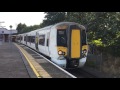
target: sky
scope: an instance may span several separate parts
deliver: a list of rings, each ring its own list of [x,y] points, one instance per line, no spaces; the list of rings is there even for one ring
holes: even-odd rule
[[[0,26],[6,26],[4,28],[10,29],[10,27],[8,26],[12,25],[13,26],[12,29],[16,29],[17,25],[20,23],[24,24],[24,22],[27,26],[34,25],[40,25],[38,24],[42,23],[43,20],[45,15],[44,12],[0,12],[0,22],[4,22],[5,23],[0,23]]]

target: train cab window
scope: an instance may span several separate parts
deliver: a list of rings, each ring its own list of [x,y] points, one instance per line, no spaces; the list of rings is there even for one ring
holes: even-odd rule
[[[45,42],[45,35],[40,35],[39,38],[39,44],[44,46]]]
[[[67,46],[67,42],[66,29],[58,29],[57,32],[57,46],[62,46],[66,47]]]
[[[87,41],[86,38],[87,40],[86,35],[86,31],[84,30],[82,30],[82,45],[86,45],[87,43]]]

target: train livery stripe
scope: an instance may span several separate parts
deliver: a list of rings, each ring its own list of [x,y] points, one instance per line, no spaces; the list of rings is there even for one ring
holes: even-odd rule
[[[22,52],[29,64],[32,69],[37,77],[37,78],[41,78],[40,74],[38,73],[33,64],[32,64],[28,58],[22,50],[22,49],[15,44],[21,52]]]
[[[30,65],[37,77],[40,78],[41,77],[34,67],[29,60],[25,54],[21,51]],[[21,49],[20,48],[20,50],[21,50]]]
[[[71,58],[80,58],[80,50],[81,52],[80,47],[80,30],[74,29],[73,28],[71,35]]]
[[[88,50],[88,45],[83,45],[82,48],[83,51],[85,49]]]

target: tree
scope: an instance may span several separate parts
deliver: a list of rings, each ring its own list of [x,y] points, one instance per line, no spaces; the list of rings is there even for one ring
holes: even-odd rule
[[[104,51],[106,51],[113,54],[113,51],[115,55],[118,55],[119,49],[118,50],[120,43],[119,45],[120,33],[120,12],[67,12],[66,21],[69,21],[76,22],[83,25],[87,28],[88,39],[89,43],[93,44],[93,43],[97,45],[102,45],[100,46],[106,50]],[[115,47],[116,47],[116,49],[112,49]],[[100,44],[97,43],[99,42]]]
[[[24,28],[23,29],[22,33],[24,33],[32,31],[40,28],[40,25],[34,25],[32,26],[28,26]]]
[[[65,12],[44,12],[46,13],[45,18],[46,19],[44,19],[42,24],[39,25],[42,27],[43,27],[54,24],[60,22],[64,21],[65,19]]]
[[[16,31],[17,29],[19,34],[23,32],[23,29],[27,27],[26,24],[22,24],[20,22],[17,26]]]
[[[9,29],[12,29],[12,25],[8,26],[11,28]]]

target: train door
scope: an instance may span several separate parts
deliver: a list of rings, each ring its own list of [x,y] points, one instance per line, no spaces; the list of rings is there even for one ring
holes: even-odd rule
[[[81,36],[81,31],[79,27],[80,26],[74,25],[70,25],[68,32],[68,53],[69,63],[74,65],[70,65],[72,66],[78,66],[79,64],[79,60],[81,57],[82,49]]]
[[[46,48],[45,50],[47,55],[49,56],[49,39],[50,33],[49,31],[46,35],[46,42],[45,40],[46,44],[45,42]]]
[[[20,42],[21,44],[22,37],[20,34]]]
[[[74,29],[73,29],[71,33],[71,58],[80,58],[80,30]]]
[[[39,35],[36,31],[35,42],[35,46],[36,50],[39,50],[38,46],[39,40]]]
[[[27,44],[28,38],[26,34],[26,46]]]

